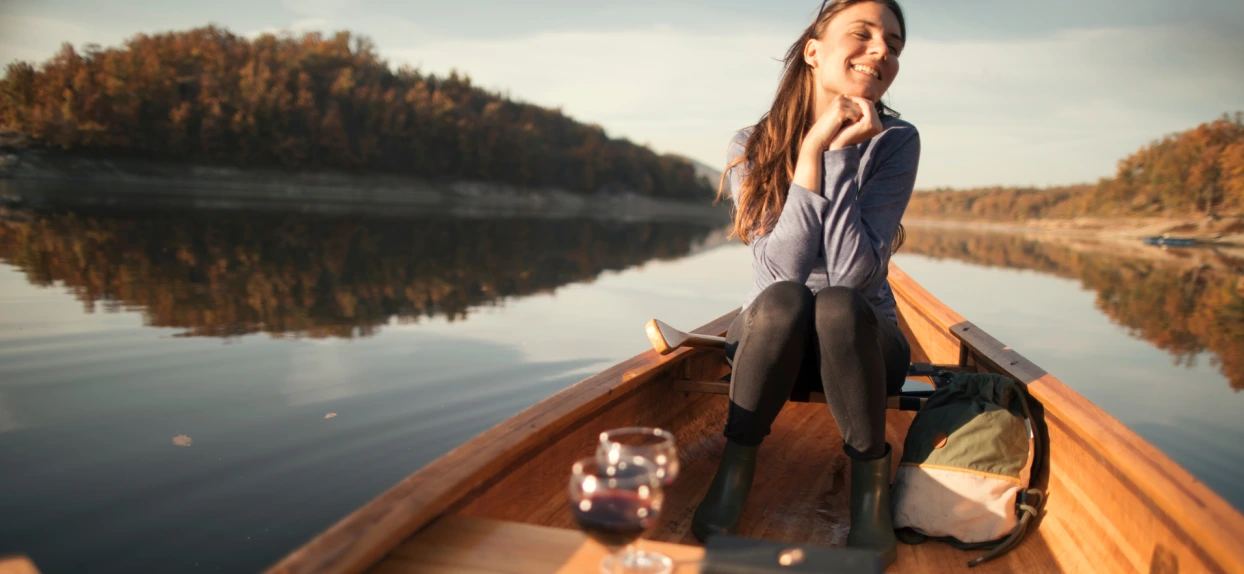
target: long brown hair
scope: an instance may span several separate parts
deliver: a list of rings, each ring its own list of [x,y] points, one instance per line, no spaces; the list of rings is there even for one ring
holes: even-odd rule
[[[781,80],[771,109],[763,115],[747,139],[744,154],[727,166],[719,186],[718,200],[728,195],[726,184],[729,171],[743,162],[749,169],[741,184],[736,202],[733,233],[745,243],[772,230],[782,210],[797,162],[799,150],[805,135],[814,123],[813,112],[815,101],[813,69],[802,56],[808,40],[820,38],[831,20],[844,9],[865,2],[876,2],[890,9],[898,20],[901,35],[906,39],[905,18],[897,0],[830,0],[823,2],[817,17],[786,52]],[[876,105],[879,115],[899,117],[892,109],[878,101]],[[903,240],[904,233],[901,223],[892,248],[896,250]]]

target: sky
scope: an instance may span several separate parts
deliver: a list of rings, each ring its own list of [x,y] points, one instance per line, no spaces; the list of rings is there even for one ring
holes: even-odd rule
[[[430,73],[464,72],[480,85],[541,106],[558,107],[577,120],[602,126],[610,135],[649,145],[659,152],[683,154],[717,168],[724,167],[726,145],[734,131],[755,123],[772,102],[782,54],[810,21],[820,3],[812,0],[629,0],[625,1],[401,0],[0,0],[0,62],[48,60],[62,42],[115,46],[134,34],[188,29],[213,23],[240,34],[347,30],[370,37],[392,65],[411,65]],[[1151,141],[1244,108],[1244,3],[1239,0],[1115,0],[1022,2],[1017,0],[906,0],[908,40],[887,102],[920,130],[923,148],[917,188],[1088,183],[1114,174],[1117,161]]]

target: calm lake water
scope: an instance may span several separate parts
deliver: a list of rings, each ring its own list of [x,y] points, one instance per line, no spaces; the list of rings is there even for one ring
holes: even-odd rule
[[[692,328],[736,307],[750,284],[749,252],[711,228],[679,224],[523,219],[390,218],[180,210],[160,212],[9,210],[0,224],[0,553],[27,552],[44,572],[243,571],[260,569],[415,470],[479,432],[570,384],[647,348],[642,324],[651,316]],[[896,261],[939,298],[1058,377],[1159,447],[1239,508],[1244,508],[1244,395],[1244,306],[1241,261],[1217,252],[1143,249],[1013,235],[916,228]]]

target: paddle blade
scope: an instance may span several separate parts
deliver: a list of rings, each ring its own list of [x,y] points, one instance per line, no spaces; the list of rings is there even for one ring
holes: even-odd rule
[[[672,327],[656,319],[652,319],[646,325],[645,329],[648,337],[653,347],[659,354],[664,355],[668,354],[684,344],[688,338],[687,334]]]

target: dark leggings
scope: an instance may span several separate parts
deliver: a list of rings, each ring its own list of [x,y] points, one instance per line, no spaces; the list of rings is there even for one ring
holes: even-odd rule
[[[910,347],[898,327],[855,290],[845,287],[828,287],[813,295],[805,285],[785,280],[767,287],[733,322],[728,330],[726,352],[732,366],[730,405],[725,434],[731,441],[748,446],[760,445],[787,399],[821,387],[839,428],[848,454],[858,458],[875,458],[885,454],[885,404],[887,394],[897,394],[903,386],[910,360]]]

